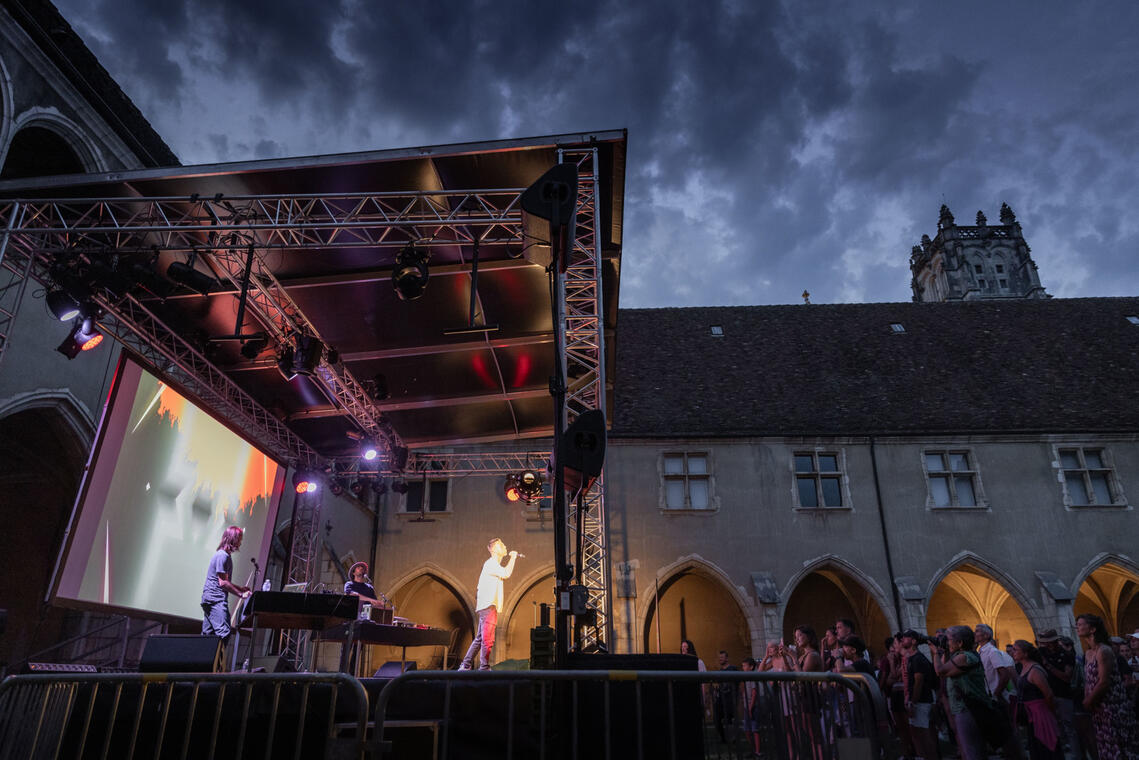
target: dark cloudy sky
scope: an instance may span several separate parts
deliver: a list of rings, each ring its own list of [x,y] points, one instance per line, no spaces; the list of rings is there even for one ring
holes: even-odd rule
[[[908,253],[923,233],[935,234],[938,206],[947,202],[960,223],[971,224],[979,208],[995,223],[1001,202],[1009,202],[1022,224],[1046,288],[1055,296],[1134,295],[1139,291],[1139,43],[1137,2],[879,2],[670,0],[650,3],[302,0],[55,0],[59,8],[185,164],[339,152],[619,128],[629,129],[622,306],[792,303],[806,287],[815,302],[910,300]]]

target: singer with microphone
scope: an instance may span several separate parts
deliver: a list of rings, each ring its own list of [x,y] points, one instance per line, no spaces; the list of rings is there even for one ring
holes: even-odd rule
[[[358,596],[360,605],[367,604],[380,605],[375,589],[367,575],[369,567],[367,563],[362,560],[352,565],[349,571],[351,579],[344,584],[344,594]]]
[[[491,649],[494,645],[498,611],[502,608],[504,599],[504,580],[512,575],[517,558],[521,556],[517,551],[507,552],[505,545],[499,538],[493,538],[487,546],[491,556],[484,564],[478,581],[476,607],[478,618],[475,636],[458,670],[471,670],[475,653],[479,652],[479,670],[489,670]],[[509,554],[509,560],[505,566],[502,565],[502,559]]]

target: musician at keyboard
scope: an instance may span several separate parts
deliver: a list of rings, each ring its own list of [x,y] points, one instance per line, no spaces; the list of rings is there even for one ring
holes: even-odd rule
[[[230,614],[228,604],[228,592],[246,598],[250,593],[249,587],[235,584],[232,579],[233,565],[231,554],[240,549],[243,537],[243,528],[232,524],[225,529],[217,550],[211,559],[207,571],[201,599],[203,613],[202,636],[213,635],[227,642],[231,634]]]
[[[349,572],[352,579],[344,584],[344,594],[359,597],[359,605],[368,604],[381,605],[376,591],[367,575],[368,567],[366,562],[360,561],[352,565]]]

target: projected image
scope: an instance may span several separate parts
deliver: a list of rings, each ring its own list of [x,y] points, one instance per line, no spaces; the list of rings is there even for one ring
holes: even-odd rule
[[[253,566],[248,559],[257,557],[263,566],[278,485],[279,465],[164,383],[128,362],[124,367],[91,484],[81,509],[81,518],[68,557],[58,595],[83,601],[192,618],[201,618],[199,602],[207,565],[227,525],[237,524],[246,530],[242,550],[234,554],[234,583],[244,584]]]

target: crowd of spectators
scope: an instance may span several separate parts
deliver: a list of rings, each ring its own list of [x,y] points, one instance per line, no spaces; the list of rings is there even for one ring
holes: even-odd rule
[[[959,625],[935,631],[931,637],[910,629],[885,639],[876,661],[850,619],[840,619],[819,637],[809,625],[796,626],[792,642],[768,642],[761,660],[746,658],[736,667],[725,651],[718,652],[718,669],[751,672],[860,673],[877,682],[888,706],[891,727],[906,758],[984,760],[994,755],[1014,760],[1139,760],[1139,630],[1124,637],[1110,637],[1102,619],[1085,613],[1076,619],[1077,641],[1045,629],[1033,642],[1017,640],[1000,647],[989,624]],[[857,734],[858,730],[844,701],[822,691],[814,692],[783,683],[772,685],[749,681],[743,684],[716,682],[702,692],[707,716],[721,741],[731,741],[737,730],[756,757],[832,757],[825,749],[840,735]],[[683,641],[681,652],[696,656],[694,643]]]

